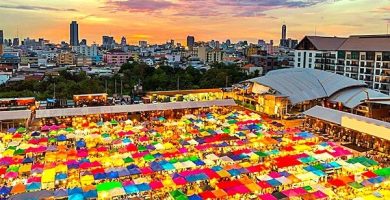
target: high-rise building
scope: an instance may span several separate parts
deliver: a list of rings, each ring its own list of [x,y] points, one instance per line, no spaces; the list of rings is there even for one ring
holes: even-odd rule
[[[115,46],[115,41],[113,37],[111,36],[103,36],[103,40],[102,44],[103,48],[108,49],[113,49]]]
[[[195,44],[195,40],[194,36],[187,36],[187,46],[189,47],[193,47]]]
[[[282,47],[286,47],[288,46],[287,42],[288,43],[286,38],[287,36],[287,29],[286,25],[283,24],[282,27],[282,32],[280,42],[280,46]]]
[[[231,40],[229,39],[226,40],[226,45],[229,46],[231,45]]]
[[[13,46],[19,46],[20,44],[19,38],[14,38],[13,41]]]
[[[86,39],[82,39],[79,45],[87,45],[87,40]]]
[[[72,21],[72,23],[70,25],[70,45],[73,46],[77,46],[79,45],[78,30],[78,25],[76,21]]]
[[[146,48],[147,46],[147,41],[139,41],[139,46],[142,48]]]
[[[327,71],[335,73],[359,80],[364,81],[370,89],[376,90],[386,94],[390,94],[390,35],[354,35],[347,38],[332,37],[307,36],[302,39],[295,49],[294,67],[303,68],[309,68]]]
[[[123,36],[121,39],[121,46],[126,46],[127,44],[126,38]]]
[[[0,30],[0,45],[2,45],[4,41],[3,30]]]

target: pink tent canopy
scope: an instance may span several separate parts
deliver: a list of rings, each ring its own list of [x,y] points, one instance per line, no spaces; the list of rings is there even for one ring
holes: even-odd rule
[[[265,194],[258,196],[261,198],[259,199],[266,200],[279,200],[277,198],[270,194]]]

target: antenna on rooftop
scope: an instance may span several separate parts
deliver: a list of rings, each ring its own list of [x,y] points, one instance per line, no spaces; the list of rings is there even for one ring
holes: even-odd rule
[[[387,24],[387,34],[389,34],[389,24]]]

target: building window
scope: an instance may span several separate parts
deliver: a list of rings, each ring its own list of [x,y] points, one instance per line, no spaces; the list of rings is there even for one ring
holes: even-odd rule
[[[298,52],[298,56],[300,57],[301,56],[301,52]]]
[[[309,57],[312,57],[312,53],[309,53]]]
[[[309,64],[309,68],[312,68],[312,64]]]
[[[381,55],[377,55],[377,61],[381,61],[382,59]]]
[[[364,69],[362,67],[360,70],[360,73],[364,73]]]

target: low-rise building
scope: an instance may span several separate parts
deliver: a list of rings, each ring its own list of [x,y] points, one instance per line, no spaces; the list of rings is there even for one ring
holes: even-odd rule
[[[131,56],[131,53],[129,52],[125,52],[121,50],[117,49],[115,49],[107,52],[103,55],[103,59],[105,63],[109,65],[120,66],[126,63],[127,63]]]
[[[57,59],[57,64],[61,66],[68,65],[74,65],[75,63],[75,57],[74,53],[66,52],[64,53],[60,53]]]

